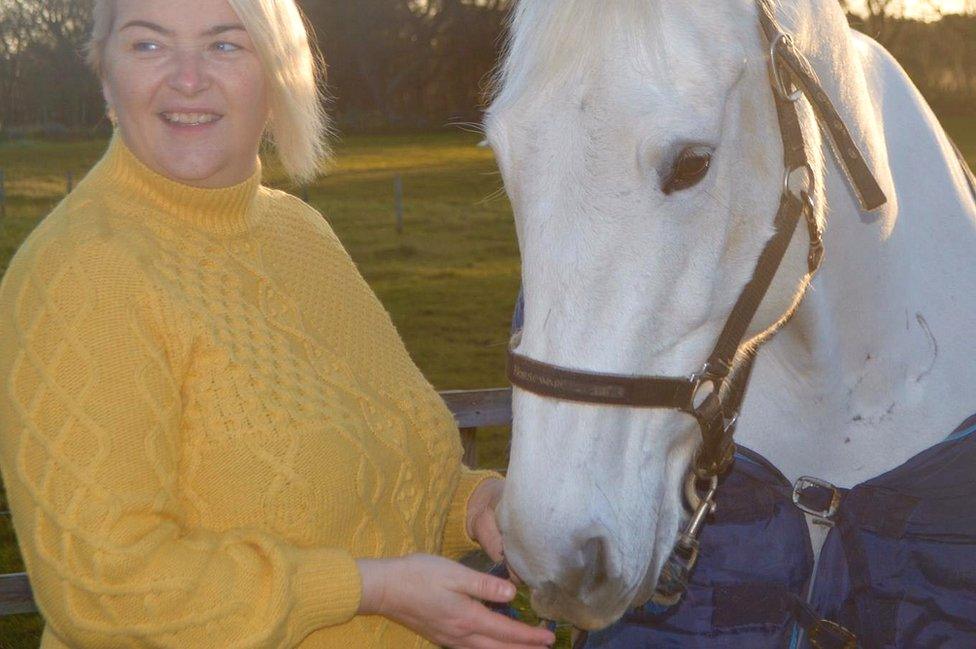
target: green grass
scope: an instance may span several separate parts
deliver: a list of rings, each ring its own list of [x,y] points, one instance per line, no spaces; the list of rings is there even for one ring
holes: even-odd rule
[[[337,164],[329,175],[309,189],[309,200],[325,215],[391,314],[416,362],[439,390],[504,386],[504,355],[510,315],[518,285],[519,261],[510,211],[490,150],[475,147],[479,136],[463,132],[419,135],[347,137],[337,145]],[[0,271],[32,228],[64,195],[68,170],[77,181],[104,151],[105,141],[62,144],[33,142],[0,144],[0,169],[6,170],[7,214],[0,224]],[[41,625],[39,617],[27,615],[0,619],[0,649],[24,649],[37,646]],[[508,437],[505,428],[481,431],[478,449],[483,466],[504,466],[507,460]],[[8,520],[0,515],[0,574],[23,570]],[[950,120],[945,124],[972,165],[976,166],[976,129],[971,120]],[[404,179],[405,231],[399,236],[394,229],[393,180],[399,174]],[[290,190],[278,165],[270,164],[265,169],[265,183]],[[0,510],[6,509],[0,489]]]
[[[976,171],[976,116],[971,117],[961,117],[951,118],[943,120],[943,125],[950,136],[955,142],[969,162],[970,167]]]

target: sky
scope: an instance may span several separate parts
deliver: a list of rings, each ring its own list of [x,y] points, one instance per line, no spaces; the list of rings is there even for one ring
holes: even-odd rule
[[[964,0],[939,0],[936,4],[940,6],[942,13],[957,13],[962,12],[965,4]],[[920,12],[924,17],[924,13],[929,10],[926,2],[918,0],[906,0],[906,11],[917,16]]]
[[[916,18],[933,18],[932,13],[929,7],[932,3],[938,5],[943,13],[957,13],[963,11],[966,4],[966,0],[936,0],[934,3],[929,0],[904,0],[906,12],[908,16]],[[855,0],[850,3],[855,7],[860,3],[863,7],[863,0]]]

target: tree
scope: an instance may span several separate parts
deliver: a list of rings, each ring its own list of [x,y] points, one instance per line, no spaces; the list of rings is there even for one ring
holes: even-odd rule
[[[343,129],[383,126],[440,126],[449,121],[478,121],[484,82],[495,65],[511,0],[299,0],[327,62],[332,112]],[[99,84],[83,63],[82,52],[90,27],[93,0],[0,0],[0,129],[51,124],[77,130],[105,123]],[[901,62],[929,100],[942,110],[973,104],[976,95],[976,16],[946,16],[940,21],[925,23],[904,18],[905,0],[838,0],[858,27],[881,41]],[[966,0],[968,7],[976,13],[976,0]]]
[[[86,69],[81,53],[90,28],[92,7],[92,0],[6,0],[0,9],[0,119],[3,124],[41,124],[54,123],[73,128],[90,124],[93,115],[100,115],[100,101],[97,85]]]
[[[360,0],[354,3],[337,0],[315,2],[306,0],[302,5],[317,33],[320,46],[329,65],[329,84],[336,99],[336,110],[348,123],[367,124],[374,120],[389,124],[436,123],[452,115],[470,115],[480,103],[480,82],[493,68],[508,0]]]

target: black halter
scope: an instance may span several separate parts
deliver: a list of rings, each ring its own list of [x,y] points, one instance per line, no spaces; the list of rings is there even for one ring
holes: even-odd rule
[[[807,97],[863,210],[876,210],[888,200],[806,58],[797,50],[793,38],[776,23],[771,0],[757,0],[762,34],[769,47],[768,68],[783,145],[785,173],[783,190],[774,223],[775,233],[765,245],[752,276],[738,298],[713,349],[702,369],[688,377],[630,376],[577,371],[540,362],[509,351],[508,376],[513,385],[541,396],[586,403],[676,410],[692,415],[699,425],[702,440],[684,491],[693,513],[659,579],[654,601],[665,606],[679,601],[698,556],[698,536],[708,514],[713,511],[718,478],[729,469],[735,455],[734,432],[759,342],[765,342],[789,321],[792,311],[762,333],[746,355],[742,343],[783,259],[801,217],[805,220],[809,238],[808,269],[803,281],[805,287],[820,267],[824,252],[821,229],[814,210],[814,176],[807,153],[796,102]],[[855,640],[848,631],[817,618],[816,630],[839,641],[839,646],[852,646]],[[803,602],[797,601],[801,619],[816,617]],[[708,482],[707,488],[700,493],[698,481]]]
[[[680,410],[696,418],[703,438],[693,466],[694,474],[706,480],[723,474],[731,464],[735,449],[733,441],[735,426],[751,370],[753,354],[741,359],[738,367],[733,366],[750,325],[773,280],[801,218],[805,219],[810,240],[806,281],[818,271],[823,255],[822,233],[816,219],[813,201],[813,178],[796,104],[804,95],[814,107],[822,128],[830,135],[835,153],[864,210],[875,210],[887,200],[843,122],[804,56],[796,49],[793,39],[776,24],[769,0],[757,0],[763,34],[769,45],[769,71],[784,150],[785,178],[779,208],[774,221],[775,233],[762,251],[752,277],[739,296],[715,346],[701,370],[687,377],[629,376],[578,371],[544,363],[509,351],[508,376],[513,385],[538,395],[585,403]],[[759,337],[766,341],[789,320],[789,313]]]

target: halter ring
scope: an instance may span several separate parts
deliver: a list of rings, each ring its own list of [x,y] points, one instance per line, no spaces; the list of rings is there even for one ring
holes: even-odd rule
[[[728,371],[717,371],[711,362],[706,362],[700,370],[690,375],[688,380],[691,385],[690,396],[690,401],[688,405],[688,412],[694,412],[712,395],[718,393],[721,389]]]
[[[815,176],[811,166],[807,161],[801,165],[787,170],[784,175],[783,188],[783,192],[792,196],[801,203],[806,203],[808,199],[812,208],[812,197],[815,187]],[[805,172],[805,182],[803,187],[797,191],[790,185],[796,173],[801,171]]]

